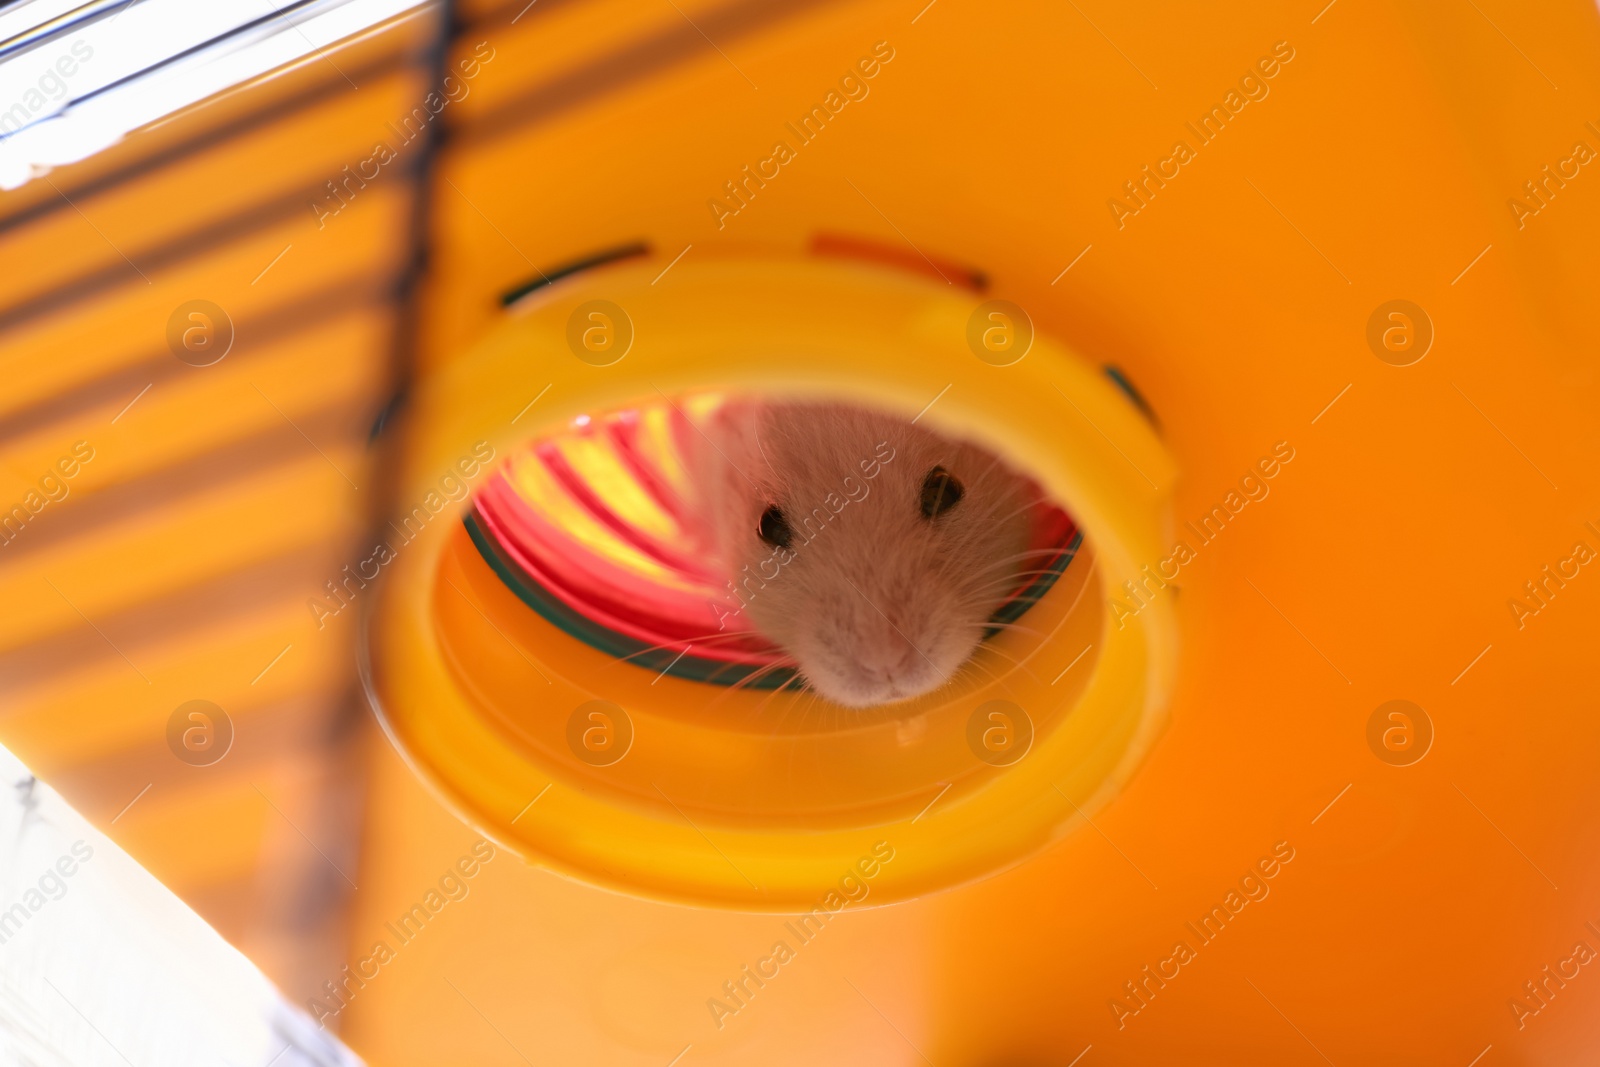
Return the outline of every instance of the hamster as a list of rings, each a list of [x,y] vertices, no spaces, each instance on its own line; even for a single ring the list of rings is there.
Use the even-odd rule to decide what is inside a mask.
[[[802,678],[820,696],[853,709],[908,700],[943,686],[973,654],[993,613],[1020,584],[1038,491],[993,454],[975,445],[946,438],[898,417],[835,403],[729,401],[706,421],[688,459],[706,511],[708,547],[728,576],[728,594],[720,613],[743,612],[756,630],[792,657]]]

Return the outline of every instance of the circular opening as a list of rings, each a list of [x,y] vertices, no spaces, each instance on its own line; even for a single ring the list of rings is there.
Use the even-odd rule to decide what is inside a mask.
[[[803,906],[862,862],[876,871],[872,901],[888,903],[988,875],[1043,849],[1104,803],[1135,769],[1159,731],[1175,661],[1170,596],[1113,613],[1110,597],[1158,559],[1174,470],[1135,396],[1055,342],[1029,312],[882,268],[800,258],[707,258],[674,266],[670,286],[651,284],[665,264],[637,261],[568,278],[527,297],[482,343],[415,391],[407,414],[401,494],[424,532],[394,549],[384,586],[367,603],[363,675],[382,724],[416,771],[483,832],[539,863],[631,894],[775,911]],[[919,570],[899,548],[959,529],[967,549]],[[777,407],[786,415],[775,424],[745,416]]]
[[[925,801],[929,784],[964,791],[1019,757],[1019,738],[1048,736],[1094,669],[1102,611],[1091,553],[1074,521],[1026,474],[978,446],[858,405],[698,394],[575,416],[563,429],[517,448],[485,477],[451,543],[434,592],[433,618],[453,676],[510,743],[564,769],[573,781],[634,803],[677,806],[713,823],[846,824],[885,818]],[[558,681],[586,696],[581,706],[553,710],[538,698]],[[974,717],[982,693],[997,705]],[[508,645],[522,659],[506,671]],[[619,756],[619,730],[632,741]]]

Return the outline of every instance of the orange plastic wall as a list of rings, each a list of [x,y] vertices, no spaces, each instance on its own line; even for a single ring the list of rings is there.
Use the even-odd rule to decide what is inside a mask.
[[[1594,294],[1600,183],[1584,166],[1533,215],[1507,205],[1582,143],[1600,150],[1596,12],[1591,5],[1273,4],[1233,10],[1096,4],[939,3],[749,6],[570,3],[468,31],[498,51],[439,167],[425,360],[443,364],[497,318],[491,294],[590,250],[643,237],[660,256],[804,245],[822,230],[977,268],[1048,331],[1127,372],[1151,401],[1184,474],[1175,519],[1199,522],[1280,441],[1295,457],[1181,574],[1184,665],[1169,732],[1124,797],[1052,854],[981,884],[888,909],[844,914],[719,1028],[707,1003],[786,935],[782,918],[708,913],[624,899],[517,867],[510,857],[351,1004],[347,1036],[380,1062],[608,1062],[789,1064],[1438,1063],[1579,1063],[1600,1037],[1600,982],[1586,965],[1534,1015],[1509,1005],[1597,934],[1594,648],[1600,581],[1583,568],[1532,617],[1507,606],[1581,542],[1599,551]],[[354,940],[399,913],[472,841],[384,756],[372,808],[371,879]],[[821,134],[720,226],[707,200],[719,196],[880,40],[895,56]],[[1394,298],[1421,306],[1436,335],[1424,359],[1404,368],[1380,360],[1366,338],[1370,315]],[[1436,736],[1420,763],[1392,767],[1368,748],[1368,718],[1395,698],[1421,706]],[[1188,931],[1274,848],[1294,855],[1211,944]],[[1209,144],[1188,130],[1276,48],[1277,70]],[[1125,192],[1181,140],[1195,153],[1140,205]],[[1182,939],[1196,956],[1141,1003],[1127,992]]]

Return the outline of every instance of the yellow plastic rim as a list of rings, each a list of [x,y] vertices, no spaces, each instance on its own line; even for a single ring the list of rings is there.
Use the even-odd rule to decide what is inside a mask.
[[[561,432],[575,416],[706,390],[840,399],[920,418],[935,430],[980,442],[1032,475],[1081,525],[1087,549],[1026,618],[1039,637],[998,636],[987,673],[921,704],[795,730],[768,730],[741,696],[713,705],[714,687],[614,664],[525,609],[470,548],[455,508],[445,507],[396,550],[382,594],[368,606],[362,676],[386,733],[420,775],[482,832],[541,866],[638,896],[777,912],[811,908],[844,878],[870,878],[870,904],[899,901],[995,873],[1043,849],[1114,795],[1159,734],[1176,659],[1174,623],[1166,595],[1150,596],[1137,614],[1112,618],[1106,596],[1165,555],[1161,543],[1176,468],[1143,416],[1101,372],[1037,333],[1021,358],[982,349],[988,323],[1018,330],[1017,314],[948,287],[877,267],[794,257],[684,260],[657,284],[660,262],[599,269],[535,292],[476,348],[419,388],[406,419],[400,502],[438,507],[442,475],[478,484],[481,456]],[[571,717],[597,699],[624,708],[627,748],[604,766],[569,743]],[[999,723],[1032,741],[1004,759],[981,758],[974,719]]]

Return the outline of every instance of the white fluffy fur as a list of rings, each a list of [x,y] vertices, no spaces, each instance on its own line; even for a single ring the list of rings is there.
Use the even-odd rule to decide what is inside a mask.
[[[1028,483],[979,446],[946,439],[896,417],[836,404],[735,402],[720,410],[690,461],[711,513],[715,551],[755,627],[794,657],[804,678],[817,693],[844,706],[861,707],[909,699],[942,686],[974,652],[988,619],[1016,584],[1027,542],[1033,493]],[[963,485],[964,497],[944,514],[930,520],[919,510],[923,482],[934,466],[943,466]],[[794,533],[790,553],[779,552],[760,539],[757,524],[769,504],[782,508]]]

